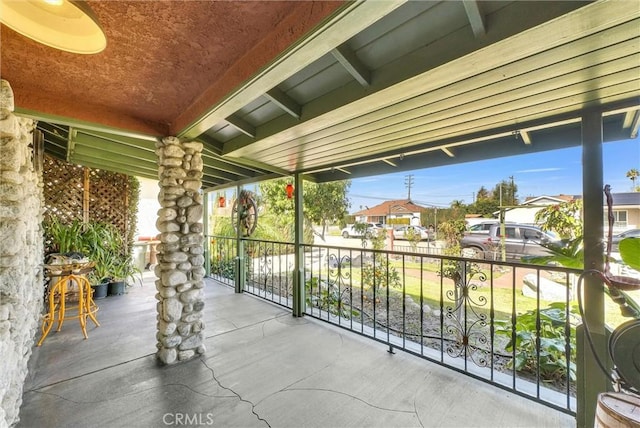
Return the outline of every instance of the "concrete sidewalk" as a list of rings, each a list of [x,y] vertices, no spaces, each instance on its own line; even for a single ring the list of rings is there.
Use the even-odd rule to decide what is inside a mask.
[[[32,356],[30,375],[25,385],[19,427],[153,427],[176,426],[255,427],[574,427],[575,418],[402,352],[390,355],[384,345],[308,318],[293,318],[289,311],[207,280],[206,289],[206,353],[204,357],[174,366],[158,366],[155,357],[156,305],[154,279],[148,275],[144,285],[130,288],[128,294],[98,301],[100,327],[88,326],[89,339],[83,340],[79,325],[66,322],[61,332],[52,332]]]

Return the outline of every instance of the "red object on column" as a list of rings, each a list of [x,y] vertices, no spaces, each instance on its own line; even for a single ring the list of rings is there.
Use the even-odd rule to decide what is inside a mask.
[[[226,204],[225,198],[224,196],[220,196],[218,201],[219,205],[220,208],[224,208]]]
[[[289,182],[286,186],[286,188],[287,198],[290,199],[293,197],[294,188],[292,184],[290,183]]]

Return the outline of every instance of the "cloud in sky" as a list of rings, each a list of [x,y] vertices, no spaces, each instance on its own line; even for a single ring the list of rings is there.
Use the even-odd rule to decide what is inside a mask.
[[[563,170],[563,168],[559,168],[555,167],[557,168],[545,168],[529,169],[516,171],[516,173],[535,173],[544,172],[559,171]]]

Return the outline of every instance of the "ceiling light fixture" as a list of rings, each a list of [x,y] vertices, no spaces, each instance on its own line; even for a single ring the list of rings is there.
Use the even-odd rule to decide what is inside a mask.
[[[92,10],[84,1],[70,0],[0,0],[0,22],[15,31],[42,44],[65,51],[80,54],[93,54],[101,52],[106,46],[106,38],[102,29]]]

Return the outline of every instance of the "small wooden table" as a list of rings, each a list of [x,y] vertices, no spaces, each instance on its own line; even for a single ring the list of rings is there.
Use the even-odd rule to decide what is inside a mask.
[[[40,347],[56,320],[58,324],[56,331],[60,331],[65,320],[72,319],[78,319],[85,339],[88,338],[86,327],[87,318],[91,319],[96,326],[100,326],[96,318],[95,314],[99,308],[94,302],[92,296],[93,290],[86,276],[92,270],[92,266],[66,265],[46,265],[53,283],[48,289],[48,311],[44,316],[42,326],[42,336],[36,345]],[[74,291],[78,294],[78,305],[67,306],[68,291],[77,287]],[[67,311],[73,311],[69,315]]]

